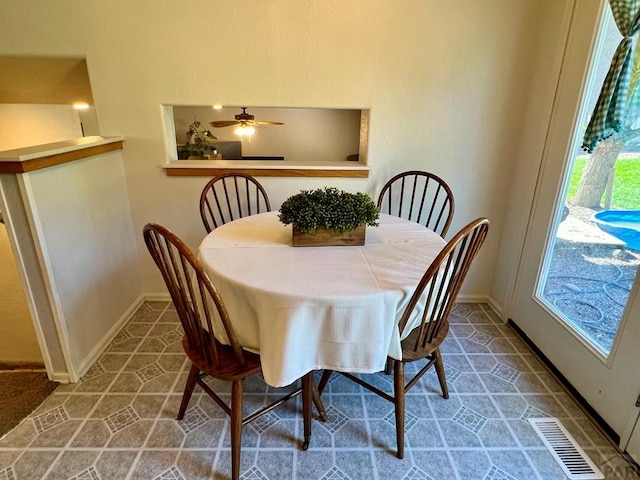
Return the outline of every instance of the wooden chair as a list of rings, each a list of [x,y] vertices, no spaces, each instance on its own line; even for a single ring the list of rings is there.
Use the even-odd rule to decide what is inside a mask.
[[[394,404],[395,412],[397,443],[397,458],[403,458],[404,452],[405,395],[431,367],[435,367],[444,398],[448,398],[448,390],[440,348],[448,332],[448,317],[464,279],[474,258],[484,241],[488,232],[489,222],[486,218],[479,218],[466,226],[451,239],[427,269],[411,298],[399,321],[398,327],[401,335],[409,333],[402,341],[402,360],[397,360],[389,357],[394,375],[392,396],[350,373],[338,372]],[[405,385],[405,363],[417,361],[425,358],[428,363]],[[325,370],[318,386],[321,394],[333,372],[329,370]],[[414,310],[419,303],[425,307],[420,315],[416,316]],[[409,324],[412,318],[415,324]]]
[[[399,174],[390,179],[383,187],[379,195],[377,205],[382,213],[386,213],[419,223],[434,231],[444,238],[448,230],[454,214],[454,199],[452,191],[445,181],[436,175],[425,171],[407,171]]]
[[[183,347],[191,362],[191,366],[177,418],[182,421],[196,384],[200,386],[231,418],[232,479],[237,480],[239,476],[242,430],[243,426],[302,392],[304,427],[303,450],[308,448],[311,432],[311,400],[316,401],[322,419],[326,421],[326,414],[313,380],[312,372],[302,378],[302,387],[243,418],[243,379],[261,372],[260,356],[242,349],[238,341],[223,301],[198,260],[184,243],[174,234],[161,225],[150,223],[143,228],[144,239],[150,253],[161,272],[184,329]],[[232,383],[230,407],[219,397],[203,379],[206,375]],[[220,343],[209,331],[228,338],[228,345]]]
[[[262,185],[253,177],[248,175],[238,173],[236,174],[225,174],[214,177],[204,187],[200,197],[200,213],[205,228],[208,233],[219,226],[239,218],[263,212],[271,211],[268,195]]]

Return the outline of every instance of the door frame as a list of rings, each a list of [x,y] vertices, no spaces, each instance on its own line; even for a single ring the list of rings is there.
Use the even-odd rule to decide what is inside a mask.
[[[528,205],[528,216],[518,224],[517,228],[522,228],[523,233],[518,243],[518,253],[514,266],[512,287],[508,291],[502,315],[504,320],[512,318],[515,309],[517,294],[522,285],[525,266],[525,257],[533,242],[532,233],[535,229],[542,230],[541,221],[535,226],[534,221],[534,214],[540,206],[540,202],[548,202],[549,196],[541,199],[541,190],[544,176],[553,160],[549,156],[550,145],[554,131],[562,121],[565,126],[570,121],[572,136],[576,135],[576,123],[580,118],[581,111],[584,107],[580,101],[590,81],[590,73],[594,57],[588,52],[589,60],[585,63],[567,67],[568,62],[575,61],[574,57],[568,55],[572,48],[581,48],[583,55],[585,47],[592,53],[599,38],[598,31],[608,4],[605,0],[595,0],[591,8],[599,7],[600,11],[596,25],[590,24],[591,42],[587,45],[576,43],[576,31],[581,27],[587,28],[586,22],[581,24],[579,2],[573,0],[567,7],[569,20],[562,23],[566,26],[564,48],[558,71],[556,87],[550,114],[542,151],[534,165],[526,165],[521,169],[537,180],[530,195],[523,199],[521,190],[520,206]],[[555,197],[553,201],[556,214],[551,216],[544,225],[546,229],[544,245],[548,245],[552,225],[561,216],[561,209],[556,208],[559,195],[564,187],[567,172],[566,165],[570,151],[573,147],[575,138],[571,138],[563,154],[563,170],[555,188]],[[624,451],[633,435],[638,413],[638,409],[631,412],[623,428],[617,428],[620,439],[620,446]],[[578,84],[567,79],[567,71],[572,69],[574,73],[582,70],[582,81]],[[621,321],[625,322],[632,315],[640,314],[631,310],[640,310],[639,302],[635,302],[637,307],[626,311]],[[544,265],[545,257],[538,258],[537,279]],[[546,310],[546,305],[536,299],[537,287],[532,293],[532,300]],[[638,295],[640,289],[637,281],[630,294],[630,299],[634,295]],[[615,350],[620,342],[617,338],[609,358],[613,358]],[[567,102],[576,107],[572,109],[566,108]],[[604,357],[600,354],[595,356],[602,362]],[[563,106],[562,111],[558,111],[562,102]],[[611,366],[612,360],[604,364]]]
[[[545,171],[545,167],[549,160],[548,153],[551,134],[557,121],[557,113],[559,101],[567,82],[565,76],[566,72],[565,65],[567,53],[570,49],[572,38],[572,28],[576,22],[575,11],[579,0],[569,0],[563,21],[563,51],[554,70],[555,86],[553,93],[553,98],[547,117],[547,126],[544,133],[542,148],[538,155],[532,156],[526,160],[536,159],[536,163],[526,164],[519,171],[519,178],[535,177],[535,182],[529,192],[522,196],[522,189],[513,188],[510,201],[519,204],[519,210],[526,210],[526,219],[519,222],[514,221],[510,223],[518,223],[517,228],[522,230],[517,242],[517,256],[512,273],[510,285],[501,313],[501,318],[506,322],[512,315],[514,308],[516,295],[522,280],[523,263],[526,251],[530,245],[533,227],[533,215],[540,200],[540,188]],[[578,89],[572,87],[574,97],[581,98],[585,87],[583,75],[583,80]],[[580,103],[575,101],[576,107],[573,114],[574,123],[579,116]],[[547,229],[547,243],[551,224],[557,219],[549,218]],[[558,191],[562,186],[564,178],[558,180],[556,195],[557,200]],[[595,0],[604,8],[607,0]],[[590,61],[585,67],[585,77],[590,68]],[[559,208],[555,216],[561,215]],[[516,229],[512,226],[510,234]],[[591,43],[589,50],[593,48]],[[542,258],[540,266],[542,269]],[[517,180],[514,185],[518,184]]]

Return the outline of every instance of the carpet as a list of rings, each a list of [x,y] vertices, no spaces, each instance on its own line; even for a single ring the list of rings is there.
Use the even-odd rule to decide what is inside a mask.
[[[55,389],[59,384],[48,379],[46,373],[41,371],[28,371],[24,372],[18,371],[0,371],[0,438],[16,426],[39,406]]]

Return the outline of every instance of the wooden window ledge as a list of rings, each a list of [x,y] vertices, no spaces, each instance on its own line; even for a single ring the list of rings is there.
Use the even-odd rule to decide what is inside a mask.
[[[367,178],[369,174],[369,167],[356,162],[340,161],[308,164],[283,161],[226,160],[177,160],[161,166],[168,176],[212,176],[230,173],[241,173],[256,176],[289,177],[336,177]]]
[[[92,136],[73,139],[52,143],[2,151],[0,153],[0,174],[21,174],[66,163],[117,150],[123,150],[123,137],[108,137]]]

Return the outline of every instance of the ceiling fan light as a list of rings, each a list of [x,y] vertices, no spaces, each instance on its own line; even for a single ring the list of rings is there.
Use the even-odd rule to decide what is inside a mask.
[[[235,134],[241,136],[249,136],[254,134],[255,133],[255,129],[254,127],[249,125],[239,125],[234,131]]]

